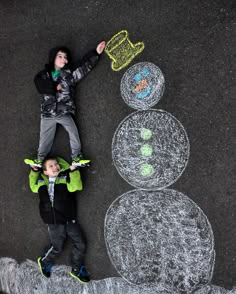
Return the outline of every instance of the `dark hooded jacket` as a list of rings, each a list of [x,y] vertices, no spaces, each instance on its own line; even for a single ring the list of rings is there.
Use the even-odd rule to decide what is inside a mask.
[[[99,59],[99,54],[97,54],[96,50],[91,51],[87,54],[86,54],[82,60],[74,64],[71,63],[71,55],[69,49],[65,47],[56,47],[51,49],[49,53],[49,63],[45,65],[45,69],[41,71],[35,76],[34,81],[37,89],[40,94],[42,94],[41,108],[41,112],[42,116],[47,117],[52,117],[61,114],[66,114],[70,113],[74,114],[75,110],[74,95],[75,97],[75,85],[88,74],[91,70],[97,63]],[[61,50],[66,53],[68,58],[68,63],[63,67],[55,82],[53,79],[51,73],[54,69],[54,62],[57,52]],[[59,83],[62,87],[61,92],[56,89]]]

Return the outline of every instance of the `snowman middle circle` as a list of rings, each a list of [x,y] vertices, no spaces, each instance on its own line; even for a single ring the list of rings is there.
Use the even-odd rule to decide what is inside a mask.
[[[114,164],[121,177],[134,187],[149,190],[157,190],[167,187],[176,181],[180,176],[184,170],[188,162],[190,146],[186,132],[181,123],[169,113],[162,110],[151,109],[147,110],[137,111],[132,113],[123,120],[118,127],[113,137],[112,146],[112,155]]]

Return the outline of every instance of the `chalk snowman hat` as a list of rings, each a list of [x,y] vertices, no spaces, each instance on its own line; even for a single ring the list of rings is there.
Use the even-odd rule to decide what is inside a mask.
[[[107,54],[112,60],[112,68],[115,72],[120,70],[129,64],[135,56],[142,52],[144,48],[144,44],[143,42],[139,42],[135,44],[132,43],[129,39],[128,33],[127,30],[122,30],[112,37],[108,42],[105,48],[105,51]]]

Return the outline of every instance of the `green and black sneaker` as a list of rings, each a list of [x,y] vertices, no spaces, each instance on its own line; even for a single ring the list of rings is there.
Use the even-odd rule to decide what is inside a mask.
[[[42,160],[34,159],[26,159],[25,158],[24,163],[28,165],[37,167],[42,168]]]
[[[37,260],[38,265],[41,273],[46,277],[49,278],[51,274],[51,272],[52,264],[50,263],[45,263],[40,256]]]
[[[90,277],[89,274],[84,265],[82,265],[79,270],[73,268],[71,272],[69,273],[70,275],[81,283],[84,284],[88,283],[90,281]]]
[[[81,167],[86,167],[90,165],[91,160],[87,160],[82,158],[83,157],[77,157],[73,159],[72,162],[72,166]]]

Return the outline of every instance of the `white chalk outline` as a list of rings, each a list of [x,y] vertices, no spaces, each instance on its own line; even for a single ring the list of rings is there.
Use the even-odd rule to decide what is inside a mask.
[[[205,216],[210,232],[212,236],[212,263],[211,272],[209,272],[209,282],[207,285],[211,283],[213,275],[215,263],[216,254],[215,247],[215,243],[213,230],[210,221],[209,221],[207,216],[199,206],[196,202],[195,202],[189,197],[182,192],[177,191],[179,190],[171,189],[161,189],[161,191],[173,191],[181,194],[185,196],[192,204],[198,208],[201,213]],[[134,189],[129,191],[128,191],[119,196],[115,199],[112,202],[108,208],[106,212],[105,218],[104,221],[104,238],[108,256],[112,264],[120,276],[131,285],[137,285],[135,284],[130,281],[125,277],[121,275],[111,257],[110,252],[110,248],[108,243],[106,239],[106,224],[108,216],[108,213],[111,208],[115,202],[116,202],[123,197],[135,192],[136,191],[142,191],[147,192],[147,190],[143,189]],[[148,190],[148,192],[158,192],[158,190]]]
[[[163,96],[165,91],[165,78],[163,73],[161,69],[155,64],[151,62],[141,62],[134,64],[134,65],[127,69],[127,71],[123,74],[120,85],[120,90],[121,96],[125,103],[130,107],[136,110],[147,110],[149,109],[159,102]],[[124,86],[126,79],[127,73],[128,75],[130,70],[131,71],[136,67],[138,66],[141,65],[144,67],[145,65],[150,66],[153,71],[154,66],[159,74],[160,73],[161,78],[162,76],[163,82],[162,87],[157,99],[152,99],[153,101],[147,105],[141,106],[133,105],[135,104],[135,100],[133,99],[127,99],[125,94]],[[140,103],[142,102],[138,103],[136,104],[142,104]],[[144,101],[145,103],[145,98]]]
[[[141,110],[135,111],[130,114],[123,119],[119,124],[113,136],[112,141],[111,149],[112,153],[112,160],[115,167],[121,177],[128,183],[133,187],[138,188],[136,189],[153,190],[160,190],[165,189],[165,188],[170,186],[178,180],[181,176],[185,170],[188,164],[190,156],[190,145],[187,133],[181,122],[174,116],[168,112],[164,110],[160,109],[150,109],[146,110]],[[148,188],[140,187],[132,183],[128,180],[125,177],[120,171],[117,166],[114,157],[113,146],[115,143],[115,139],[118,132],[122,124],[132,116],[136,114],[142,112],[146,112],[144,111],[151,112],[149,111],[157,112],[161,112],[165,113],[178,123],[179,123],[183,130],[186,137],[187,145],[187,159],[183,168],[179,175],[171,182],[169,184],[163,185],[165,186],[154,188],[156,187]]]

